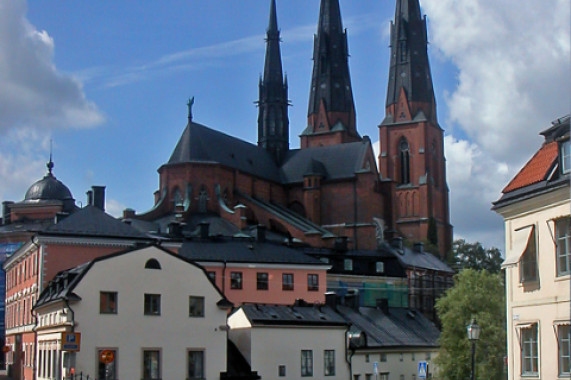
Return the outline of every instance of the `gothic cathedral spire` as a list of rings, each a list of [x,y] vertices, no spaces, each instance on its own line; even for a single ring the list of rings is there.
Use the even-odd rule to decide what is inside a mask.
[[[276,6],[275,0],[271,0],[269,25],[267,30],[265,63],[263,76],[260,80],[259,87],[259,100],[257,103],[259,108],[258,125],[258,145],[264,148],[271,153],[277,162],[281,163],[289,148],[289,143],[288,94],[287,77],[284,81],[281,58],[280,45],[280,34],[277,23]]]
[[[386,122],[400,122],[423,117],[436,124],[436,107],[427,49],[427,39],[426,18],[421,16],[419,0],[397,0],[396,6],[395,19],[391,24],[391,33],[390,42],[391,50],[389,79],[386,103]]]
[[[356,129],[356,116],[348,64],[348,53],[347,34],[343,28],[339,4],[339,0],[322,0],[321,4],[317,34],[314,38],[313,69],[309,99],[308,116],[308,126],[301,136],[301,148],[314,146],[329,145],[358,141],[361,139]]]
[[[396,0],[395,20],[391,25],[391,53],[385,117],[379,128],[380,151],[379,164],[379,172],[385,180],[391,180],[397,185],[390,189],[390,201],[395,207],[392,217],[400,235],[414,241],[428,241],[437,246],[442,258],[450,251],[452,240],[452,228],[449,217],[449,202],[444,151],[444,141],[443,132],[438,123],[436,113],[436,105],[427,50],[427,39],[426,18],[421,15],[419,0]]]

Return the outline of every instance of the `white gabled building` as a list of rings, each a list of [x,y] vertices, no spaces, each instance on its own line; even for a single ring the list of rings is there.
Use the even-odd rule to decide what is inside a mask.
[[[218,379],[227,366],[226,327],[227,310],[231,305],[212,283],[203,268],[154,245],[99,258],[75,268],[59,273],[41,294],[34,308],[37,318],[37,380],[60,378],[69,374],[72,367],[76,373],[100,379]],[[62,351],[62,332],[81,333],[80,351],[74,353]]]
[[[502,265],[506,275],[508,379],[571,379],[571,241],[570,218],[570,187],[571,169],[570,120],[569,115],[553,122],[551,127],[541,133],[545,137],[545,141],[536,153],[502,191],[502,197],[494,203],[494,210],[504,218],[505,226],[506,258]]]
[[[349,379],[346,342],[349,326],[342,317],[325,305],[309,305],[303,302],[292,306],[276,305],[244,304],[228,318],[230,340],[234,343],[250,365],[252,370],[258,373],[262,379],[277,379],[300,380],[309,378],[320,379]]]

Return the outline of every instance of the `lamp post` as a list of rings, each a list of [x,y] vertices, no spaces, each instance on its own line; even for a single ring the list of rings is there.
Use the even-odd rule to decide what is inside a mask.
[[[475,380],[475,354],[476,342],[479,338],[480,333],[481,329],[479,325],[476,323],[476,319],[472,318],[471,322],[467,327],[467,332],[468,338],[471,343],[471,380]]]

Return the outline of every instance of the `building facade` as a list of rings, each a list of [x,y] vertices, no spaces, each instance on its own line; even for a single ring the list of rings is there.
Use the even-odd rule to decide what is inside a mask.
[[[570,194],[571,151],[569,136],[569,115],[553,122],[551,127],[541,133],[545,138],[544,144],[504,189],[501,198],[494,203],[494,210],[504,217],[505,224],[506,258],[502,265],[506,274],[507,325],[508,351],[508,374],[510,380],[527,378],[546,379],[567,379],[571,377],[571,265]]]
[[[203,268],[165,250],[155,247],[147,247],[106,256],[58,274],[42,292],[34,309],[37,314],[38,353],[36,361],[38,380],[44,380],[64,378],[72,373],[99,379],[217,379],[226,369],[226,315],[231,305],[211,282]],[[78,351],[66,351],[65,333],[80,333],[80,346]]]

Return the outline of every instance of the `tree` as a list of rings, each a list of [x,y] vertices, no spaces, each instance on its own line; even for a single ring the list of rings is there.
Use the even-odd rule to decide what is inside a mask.
[[[480,271],[465,269],[455,276],[455,285],[446,292],[436,303],[437,313],[442,325],[439,354],[435,361],[438,368],[438,379],[449,380],[464,380],[469,378],[471,370],[471,343],[467,337],[466,327],[474,316],[481,328],[480,337],[476,344],[476,378],[490,380],[503,379],[503,361],[506,353],[505,300],[503,278],[500,274],[492,274],[485,270]]]
[[[465,269],[486,270],[491,273],[500,273],[501,269],[501,264],[503,260],[499,249],[493,247],[488,249],[484,248],[480,242],[468,243],[463,239],[458,239],[453,242],[452,251],[448,261],[452,267],[458,270]]]

